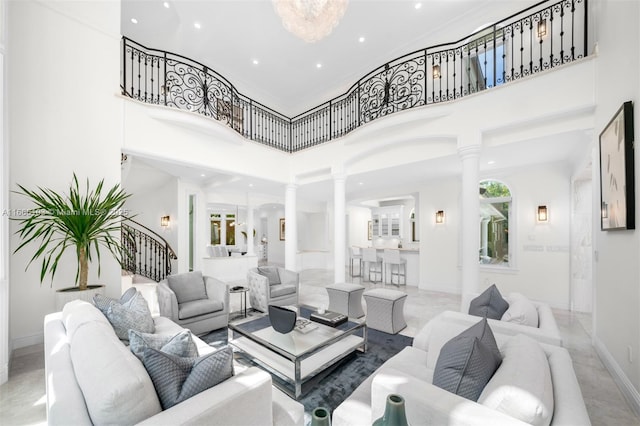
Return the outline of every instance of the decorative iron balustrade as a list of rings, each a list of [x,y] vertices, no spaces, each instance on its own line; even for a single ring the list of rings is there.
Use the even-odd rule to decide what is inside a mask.
[[[162,280],[172,272],[171,260],[176,260],[177,256],[166,240],[156,233],[143,225],[137,222],[127,218],[121,224],[121,238],[123,250],[122,267],[125,270],[148,278],[158,282]]]
[[[123,37],[121,90],[124,95],[145,103],[158,104],[194,112],[221,121],[246,138],[288,152],[296,152],[345,135],[362,125],[390,114],[420,106],[450,101],[557,67],[587,56],[587,0],[564,0],[552,4],[545,0],[458,41],[421,49],[391,61],[365,75],[345,93],[292,118],[288,117],[241,94],[223,77],[203,64],[176,54],[148,48]]]

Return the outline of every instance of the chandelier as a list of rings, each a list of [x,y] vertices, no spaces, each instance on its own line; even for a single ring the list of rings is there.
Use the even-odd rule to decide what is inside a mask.
[[[281,17],[283,25],[287,30],[308,43],[313,43],[329,35],[344,14],[347,6],[348,0],[273,0],[274,7],[278,15]]]

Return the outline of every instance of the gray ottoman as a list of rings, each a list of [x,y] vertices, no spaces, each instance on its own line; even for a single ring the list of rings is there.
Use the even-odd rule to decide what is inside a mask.
[[[338,283],[326,287],[329,298],[329,305],[328,310],[346,315],[351,318],[359,318],[365,315],[362,306],[362,297],[365,287],[359,284],[345,283]]]
[[[369,328],[392,334],[396,334],[407,326],[404,316],[404,305],[407,295],[406,293],[395,290],[380,288],[382,289],[372,289],[364,292],[364,298],[367,305],[367,312],[366,325]]]

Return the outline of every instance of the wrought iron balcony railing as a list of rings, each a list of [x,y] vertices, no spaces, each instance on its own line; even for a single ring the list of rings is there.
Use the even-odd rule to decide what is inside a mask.
[[[121,238],[123,250],[122,269],[135,274],[143,276],[158,282],[170,275],[172,270],[171,261],[177,259],[176,253],[166,240],[155,232],[143,225],[129,218],[123,218],[121,225]]]
[[[194,112],[221,121],[246,138],[288,152],[294,152],[338,138],[367,123],[396,112],[425,105],[447,102],[587,57],[587,0],[563,0],[554,4],[547,0],[532,6],[458,41],[421,49],[391,61],[370,72],[353,85],[347,92],[294,117],[290,118],[240,93],[225,78],[201,63],[179,55],[145,47],[123,36],[121,90],[124,95],[145,103],[158,104]]]

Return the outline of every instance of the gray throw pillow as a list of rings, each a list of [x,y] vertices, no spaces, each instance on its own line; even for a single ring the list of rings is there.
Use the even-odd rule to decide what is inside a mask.
[[[155,325],[147,303],[143,296],[137,291],[135,296],[128,302],[124,305],[112,300],[106,314],[107,318],[113,327],[116,334],[121,340],[128,341],[129,337],[129,330],[134,330],[146,333],[155,333]]]
[[[509,306],[508,302],[504,299],[495,285],[495,283],[470,302],[469,313],[471,315],[489,318],[492,319],[500,320],[505,312],[506,312]]]
[[[197,347],[192,338],[190,330],[184,330],[174,335],[145,333],[134,330],[129,330],[128,334],[129,338],[129,349],[141,360],[145,349],[150,348],[157,349],[170,354],[181,357],[198,357],[198,352]]]
[[[135,287],[131,287],[125,291],[119,299],[116,299],[99,294],[93,295],[93,303],[102,313],[106,315],[109,306],[112,301],[117,302],[124,305],[128,304],[135,295],[137,293],[137,289]]]
[[[434,370],[433,385],[473,401],[477,401],[484,388],[500,365],[502,359],[493,335],[485,317],[480,322],[450,340],[442,347]]]
[[[176,294],[177,301],[179,304],[196,300],[206,299],[207,295],[204,280],[201,271],[193,271],[191,272],[167,276],[167,282],[172,291]]]
[[[233,376],[233,354],[229,345],[217,351],[198,358],[183,358],[168,354],[153,348],[144,349],[143,363],[154,385],[162,406],[165,410],[203,391],[212,387]]]
[[[268,278],[269,285],[276,285],[281,284],[281,282],[277,268],[273,267],[258,267],[258,273]]]

